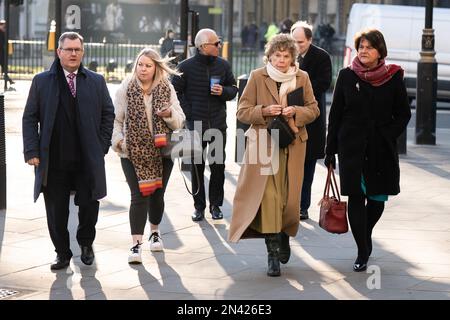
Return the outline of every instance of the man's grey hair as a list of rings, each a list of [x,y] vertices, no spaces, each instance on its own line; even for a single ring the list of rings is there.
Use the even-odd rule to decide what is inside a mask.
[[[209,38],[210,35],[212,34],[217,35],[215,31],[211,29],[206,28],[198,31],[197,35],[196,35],[194,43],[196,48],[200,49],[201,45],[208,42]]]
[[[61,49],[63,45],[63,43],[66,39],[73,40],[79,39],[81,43],[81,44],[83,48],[84,40],[84,39],[79,33],[75,32],[64,32],[60,37],[58,43],[58,48]]]

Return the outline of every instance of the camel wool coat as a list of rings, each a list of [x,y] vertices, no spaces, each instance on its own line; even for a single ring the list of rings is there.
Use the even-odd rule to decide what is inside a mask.
[[[242,122],[251,125],[245,134],[247,142],[243,163],[240,172],[233,204],[233,213],[228,237],[230,242],[237,242],[241,239],[252,237],[251,232],[245,232],[256,216],[262,200],[268,176],[266,171],[271,168],[276,168],[275,164],[267,159],[271,153],[271,139],[267,131],[267,126],[274,117],[263,117],[262,112],[263,107],[281,103],[276,84],[269,76],[265,66],[252,72],[239,102],[237,113],[237,118]],[[288,200],[282,218],[282,231],[293,237],[297,234],[299,223],[299,215],[300,197],[303,179],[304,165],[306,149],[306,143],[308,136],[305,125],[314,121],[320,114],[313,92],[310,80],[306,72],[299,70],[296,75],[296,88],[303,87],[304,97],[304,106],[296,106],[295,123],[299,130],[293,143],[288,146],[289,155],[287,164],[288,184]],[[271,159],[278,159],[278,154],[274,154]]]

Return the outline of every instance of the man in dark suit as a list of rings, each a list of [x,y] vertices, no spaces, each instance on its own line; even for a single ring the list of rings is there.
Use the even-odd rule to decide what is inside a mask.
[[[320,110],[320,115],[315,121],[310,124],[306,125],[308,136],[304,173],[304,177],[302,189],[300,209],[300,219],[304,220],[309,218],[308,214],[311,198],[311,191],[317,159],[324,159],[324,153],[326,133],[326,92],[330,86],[332,78],[332,68],[330,56],[326,51],[312,44],[312,26],[304,21],[299,21],[292,26],[291,33],[296,43],[299,52],[298,61],[301,69],[307,72],[310,78],[314,94]]]
[[[109,150],[114,120],[114,108],[103,77],[84,68],[81,62],[84,52],[82,36],[74,32],[66,32],[61,35],[57,51],[58,55],[50,69],[35,76],[32,83],[23,116],[23,137],[25,162],[35,167],[34,201],[36,201],[40,193],[44,193],[49,232],[58,257],[51,266],[52,270],[62,269],[69,265],[72,254],[67,227],[68,223],[70,192],[75,189],[75,203],[79,208],[79,223],[76,236],[81,250],[81,259],[84,264],[91,265],[95,259],[92,246],[95,236],[95,226],[98,218],[99,204],[98,200],[106,196],[106,183],[104,157]]]

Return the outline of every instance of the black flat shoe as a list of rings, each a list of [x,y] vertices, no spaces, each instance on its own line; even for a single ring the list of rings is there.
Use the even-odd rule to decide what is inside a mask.
[[[210,214],[211,212],[212,219],[216,220],[223,219],[223,215],[219,207],[214,205],[210,206]]]
[[[50,269],[53,270],[58,270],[63,269],[68,267],[70,263],[71,257],[69,257],[57,256],[54,262],[51,264]]]
[[[357,272],[361,272],[366,270],[367,268],[368,257],[367,259],[362,259],[358,257],[353,265],[353,271]]]
[[[196,209],[192,215],[192,217],[191,215],[192,221],[196,222],[200,221],[204,219],[204,210],[198,210]]]
[[[309,219],[308,211],[307,210],[303,211],[301,209],[300,214],[300,220],[305,220]]]
[[[81,252],[81,261],[86,265],[92,265],[95,256],[93,251],[92,246],[80,246]]]
[[[366,270],[367,268],[367,263],[360,264],[355,263],[353,266],[353,270],[356,272],[361,272]]]

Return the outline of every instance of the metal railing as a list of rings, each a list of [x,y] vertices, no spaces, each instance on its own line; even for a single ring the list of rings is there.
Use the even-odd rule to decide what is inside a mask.
[[[30,79],[35,74],[44,71],[43,62],[43,51],[46,46],[45,41],[37,39],[38,40],[9,40],[8,53],[9,53],[8,62],[8,72],[10,77],[15,80]]]
[[[126,74],[131,72],[134,62],[134,60],[139,52],[144,48],[149,47],[159,52],[160,45],[138,44],[123,44],[101,43],[85,43],[85,54],[83,60],[83,64],[91,70],[104,75],[106,80],[110,82],[122,81],[125,78]]]
[[[241,75],[245,74],[249,75],[251,71],[261,66],[262,66],[262,62],[261,57],[262,57],[259,53],[257,48],[250,48],[242,47],[240,43],[233,43],[233,64],[232,69],[233,73],[237,78]]]
[[[104,75],[107,81],[120,81],[125,78],[126,74],[131,71],[135,58],[141,49],[147,47],[151,47],[159,52],[159,45],[141,44],[92,43],[84,43],[85,49],[83,63],[87,68]],[[46,41],[42,40],[9,40],[9,51],[8,66],[9,76],[15,80],[23,80],[30,79],[36,74],[43,71],[45,67],[44,58],[47,54],[51,59],[54,52],[47,51]]]
[[[127,73],[131,72],[134,60],[139,51],[146,47],[151,47],[159,52],[159,45],[141,44],[94,43],[85,43],[85,49],[83,63],[86,67],[105,76],[106,80],[110,82],[118,82],[124,79]],[[47,51],[46,41],[42,40],[9,40],[9,57],[8,62],[9,76],[15,80],[20,80],[31,79],[37,73],[44,71],[44,61],[43,57],[46,55],[52,57],[53,52]],[[263,65],[262,59],[263,53],[255,48],[244,48],[237,42],[233,47],[233,64],[232,69],[236,78],[244,74],[248,75],[253,70]],[[333,80],[331,88],[333,88],[338,72],[342,68],[343,60],[342,54],[331,54],[333,70]]]
[[[330,90],[333,90],[335,85],[338,74],[341,69],[342,69],[343,65],[343,59],[344,59],[342,54],[331,54],[332,70],[332,83],[330,87]]]

